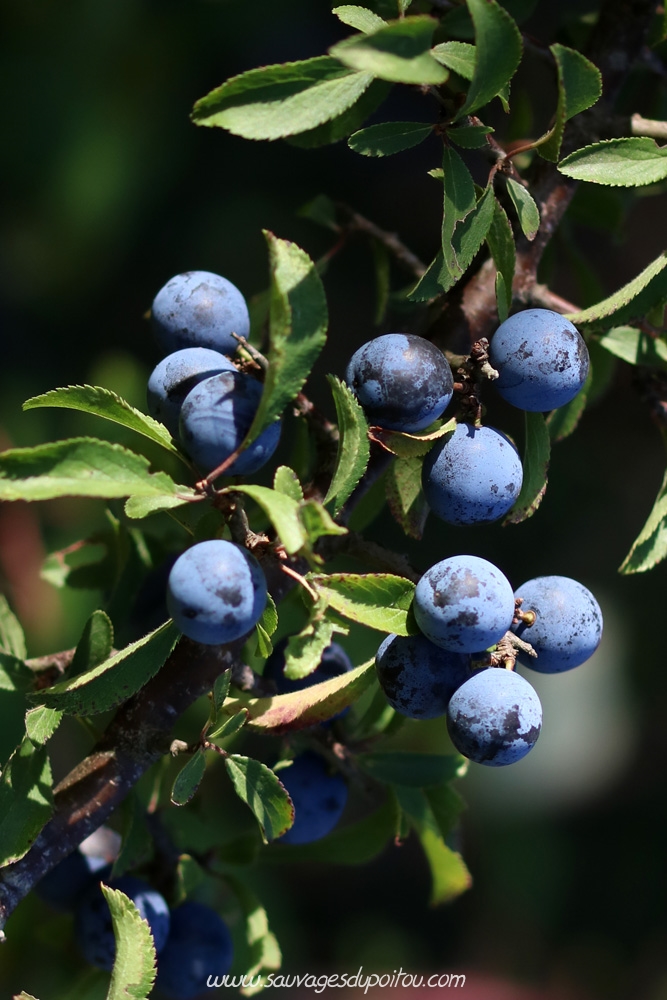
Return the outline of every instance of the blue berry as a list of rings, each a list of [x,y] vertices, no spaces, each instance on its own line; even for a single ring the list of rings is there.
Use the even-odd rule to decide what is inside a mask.
[[[188,901],[171,911],[171,925],[168,939],[159,957],[156,985],[160,992],[172,1000],[193,1000],[207,989],[207,980],[209,976],[221,978],[229,972],[233,957],[233,946],[230,931],[224,922],[214,910],[198,902]]]
[[[423,466],[422,483],[426,500],[435,514],[447,523],[458,525],[496,521],[511,509],[521,490],[523,471],[520,459],[515,447],[503,433],[491,427],[476,428],[470,423],[458,423],[454,432],[435,444],[426,457]]]
[[[75,914],[75,936],[87,962],[101,969],[112,970],[116,952],[111,914],[100,887],[97,883],[81,900]],[[132,900],[137,907],[141,916],[148,922],[153,936],[156,952],[160,952],[165,945],[169,931],[170,921],[169,909],[163,897],[147,883],[132,876],[123,876],[110,883],[111,888],[120,890]]]
[[[232,356],[239,344],[231,334],[247,337],[249,332],[249,316],[245,300],[238,288],[225,278],[207,271],[191,271],[177,275],[168,281],[156,295],[152,305],[151,318],[156,339],[165,353],[171,353],[184,348],[196,346],[210,348]]]
[[[258,621],[265,607],[267,591],[264,573],[254,556],[238,545],[224,540],[213,539],[196,544],[181,554],[170,571],[167,589],[167,608],[177,627],[189,638],[204,644],[228,643],[248,633]]]
[[[419,628],[429,640],[444,649],[461,653],[473,653],[497,643],[511,626],[515,605],[513,592],[508,580],[494,564],[475,556],[458,555],[439,562],[426,571],[417,585],[414,600],[414,613]]]
[[[527,411],[544,412],[563,406],[576,396],[585,383],[588,374],[590,362],[586,344],[574,325],[558,313],[545,309],[529,309],[515,314],[500,325],[493,336],[489,352],[490,363],[500,374],[494,384],[502,398],[514,406]]]
[[[290,795],[295,809],[294,825],[280,838],[284,843],[303,844],[323,838],[335,827],[341,816],[347,801],[348,789],[344,779],[338,774],[330,773],[328,766],[321,756],[312,752],[305,752],[298,756],[290,766],[280,770],[278,776]]]
[[[574,668],[589,659],[597,648],[601,639],[603,622],[600,607],[592,593],[583,585],[572,579],[560,576],[544,576],[529,581],[517,589],[515,596],[523,599],[522,611],[535,611],[537,617],[531,626],[521,622],[512,626],[513,632],[530,644],[537,654],[537,660],[519,651],[518,658],[521,664],[542,673],[557,673]]]
[[[418,336],[406,334],[386,334],[369,341],[356,351],[349,362],[346,373],[346,381],[355,394],[371,423],[390,429],[407,432],[416,432],[426,428],[443,413],[453,394],[453,381],[450,367],[441,351],[430,342]]]
[[[430,719],[445,714],[449,701],[455,690],[471,676],[470,656],[444,650],[421,635],[403,636],[389,635],[382,642],[377,652],[375,664],[378,681],[391,706],[402,715],[417,719]]]
[[[93,884],[105,879],[111,870],[111,866],[105,858],[88,856],[76,849],[41,879],[35,888],[36,894],[56,909],[64,911],[73,910],[82,894]]]
[[[448,731],[453,744],[458,751],[472,761],[490,766],[501,766],[518,761],[532,749],[539,735],[542,722],[542,710],[538,695],[528,682],[512,671],[500,668],[486,668],[478,671],[455,692],[450,701],[447,716]]]
[[[216,351],[207,348],[195,347],[180,350],[168,355],[154,369],[149,379],[147,389],[147,403],[149,414],[164,424],[175,438],[178,434],[179,416],[184,399],[196,384],[223,371],[233,371],[237,370],[228,358]]]
[[[179,435],[183,447],[201,469],[210,472],[224,462],[240,445],[251,426],[262,395],[262,385],[253,378],[237,371],[229,371],[209,378],[195,386],[186,397],[181,409]],[[280,441],[281,421],[276,421],[263,431],[226,470],[226,475],[245,475],[255,472],[270,459]]]

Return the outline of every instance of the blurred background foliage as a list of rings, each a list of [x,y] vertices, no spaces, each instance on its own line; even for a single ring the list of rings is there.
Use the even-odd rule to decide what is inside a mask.
[[[0,226],[0,446],[25,445],[81,433],[115,434],[112,426],[57,409],[20,413],[23,399],[58,385],[86,382],[108,386],[143,408],[146,377],[158,358],[145,317],[155,292],[170,276],[187,269],[217,270],[252,297],[268,282],[263,227],[297,242],[316,258],[332,246],[333,236],[298,214],[320,192],[348,204],[403,239],[424,261],[431,258],[439,240],[440,186],[425,173],[439,163],[436,139],[386,161],[361,159],[343,144],[319,149],[244,141],[221,131],[195,128],[187,118],[194,101],[232,74],[262,64],[316,56],[348,32],[323,5],[301,0],[249,4],[231,0],[7,0],[0,10],[0,67],[5,125],[0,180],[4,196]],[[428,909],[429,876],[416,843],[391,848],[366,868],[265,866],[255,877],[291,971],[433,969],[482,974],[534,986],[531,998],[667,998],[667,867],[663,861],[667,815],[667,675],[664,666],[665,565],[644,576],[620,577],[616,570],[643,524],[663,476],[664,452],[660,435],[632,384],[632,371],[618,362],[605,393],[590,407],[575,435],[554,449],[548,493],[536,517],[517,527],[451,528],[430,520],[422,543],[407,541],[385,513],[374,522],[369,535],[409,555],[419,570],[448,555],[466,550],[496,561],[516,586],[532,576],[555,573],[579,578],[597,594],[607,621],[603,645],[591,663],[563,677],[532,676],[546,707],[543,734],[531,757],[503,772],[473,766],[461,788],[469,802],[459,841],[475,882],[472,890],[450,906]],[[633,194],[583,186],[544,261],[542,281],[583,307],[630,279],[663,249],[667,201],[664,185]],[[77,500],[0,507],[0,581],[27,630],[30,656],[73,645],[100,594],[52,587],[38,575],[44,556],[104,527],[103,505]],[[357,345],[396,326],[375,327],[375,276],[371,248],[359,238],[331,261],[325,277],[331,316],[330,339],[307,391],[333,417],[323,372],[341,373]],[[19,907],[0,955],[1,995],[26,987],[51,1000],[79,964],[65,922],[32,898]],[[528,52],[513,88],[513,117],[494,109],[490,119],[502,140],[540,134],[553,111],[556,90],[546,68]],[[576,46],[597,8],[594,3],[541,1],[524,26],[535,37]],[[621,98],[622,110],[662,119],[667,107],[656,77],[662,50],[634,73]],[[433,110],[422,96],[403,87],[382,110],[385,118],[429,118]],[[404,727],[400,745],[438,750],[448,746],[442,720]],[[90,744],[72,724],[54,746],[54,768],[61,777]],[[488,421],[521,438],[518,416],[490,393]],[[345,643],[358,664],[372,654],[380,636],[352,634]],[[1,721],[3,752],[16,742],[8,708]]]

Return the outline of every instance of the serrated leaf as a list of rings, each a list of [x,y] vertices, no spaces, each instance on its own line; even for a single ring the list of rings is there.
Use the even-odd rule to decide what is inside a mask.
[[[597,67],[578,51],[559,44],[554,44],[549,47],[556,61],[558,84],[558,99],[555,122],[547,141],[540,144],[538,150],[541,156],[553,162],[557,162],[566,122],[597,102],[602,92],[602,77]]]
[[[315,128],[290,137],[286,140],[289,144],[300,148],[315,148],[340,141],[359,129],[362,125],[380,106],[388,95],[392,88],[391,84],[381,80],[374,80],[351,107],[341,114]]]
[[[42,746],[49,740],[60,724],[64,713],[60,711],[44,706],[38,706],[27,711],[25,719],[26,733],[30,741],[37,747]]]
[[[635,327],[619,326],[606,331],[596,342],[611,354],[633,365],[656,366],[662,367],[667,361],[667,344],[663,339],[651,337]]]
[[[290,637],[285,651],[285,660],[284,675],[291,680],[299,680],[309,675],[319,666],[324,650],[331,644],[334,634],[348,635],[349,630],[326,618],[322,617],[311,622],[297,635]]]
[[[447,755],[396,751],[379,751],[359,754],[356,759],[361,768],[377,780],[382,782],[420,788],[431,786],[441,785],[458,776],[465,759],[456,753]]]
[[[4,595],[0,594],[0,649],[23,661],[27,654],[24,633],[19,621],[11,609]]]
[[[457,113],[456,118],[460,119],[485,105],[502,91],[514,75],[522,56],[522,41],[520,32],[510,15],[494,0],[468,0],[468,7],[475,29],[475,51],[474,72],[465,103]]]
[[[269,248],[271,278],[270,332],[269,365],[259,406],[244,442],[244,448],[278,418],[288,403],[294,399],[301,389],[326,341],[328,318],[326,301],[323,287],[315,266],[309,256],[294,243],[276,238],[272,233],[264,232]]]
[[[391,82],[413,84],[442,84],[448,79],[449,72],[430,55],[430,45],[437,21],[429,16],[415,16],[393,21],[370,34],[356,35],[337,43],[329,51],[330,55],[352,69],[360,71]]]
[[[373,436],[385,449],[402,458],[424,457],[436,441],[453,432],[456,427],[456,419],[452,418],[448,421],[440,423],[433,429],[427,429],[420,434],[411,434],[406,432],[394,431],[378,427],[373,428]]]
[[[408,623],[408,614],[414,596],[415,584],[406,578],[387,573],[371,574],[337,573],[333,574],[309,574],[307,579],[318,591],[327,604],[344,617],[383,632],[405,635],[411,634]]]
[[[507,178],[507,190],[516,210],[520,225],[527,239],[532,241],[537,234],[540,224],[540,213],[534,200],[527,188],[512,178]]]
[[[171,803],[176,806],[183,806],[193,798],[202,780],[206,770],[205,753],[201,750],[197,750],[190,758],[177,775],[172,788],[170,799]]]
[[[246,710],[241,710],[230,718],[226,719],[218,725],[210,732],[207,733],[207,739],[221,742],[232,737],[245,725],[248,719],[248,714]]]
[[[71,676],[90,670],[102,663],[110,656],[113,647],[114,633],[112,622],[104,611],[95,610],[85,624],[81,638],[77,645],[70,669]]]
[[[653,507],[645,524],[619,569],[622,574],[628,575],[647,571],[663,560],[667,555],[667,472]]]
[[[495,202],[492,187],[488,186],[481,196],[474,210],[467,215],[457,226],[453,235],[452,244],[458,266],[464,274],[485,240],[493,219]],[[445,282],[441,276],[445,292],[459,279],[454,268]]]
[[[23,660],[7,653],[0,653],[0,691],[12,692],[16,691],[25,692],[31,687],[34,680],[34,674],[26,665]]]
[[[443,289],[441,284],[440,277],[445,268],[444,257],[441,247],[437,252],[436,256],[415,286],[408,294],[408,300],[416,302],[430,301],[442,293]]]
[[[232,77],[195,103],[191,119],[198,125],[221,127],[248,139],[275,140],[311,130],[340,115],[353,105],[369,86],[373,78],[372,74],[351,72],[335,58],[323,56],[296,62],[260,67]]]
[[[297,475],[292,469],[287,466],[280,466],[274,474],[273,489],[289,497],[297,502],[301,502],[304,498],[302,486]]]
[[[370,455],[370,444],[368,438],[368,426],[364,412],[348,386],[335,376],[327,374],[327,379],[331,387],[336,408],[339,433],[338,451],[335,470],[324,503],[335,501],[334,512],[338,513],[349,498],[366,470]]]
[[[427,796],[423,790],[401,786],[396,786],[399,803],[406,814],[420,841],[430,868],[432,884],[430,905],[439,905],[449,901],[468,889],[473,881],[460,854],[452,850],[445,844],[437,821],[430,806]]]
[[[318,861],[328,864],[359,865],[368,863],[382,852],[388,843],[393,840],[399,819],[399,811],[396,797],[389,788],[388,793],[383,804],[371,814],[356,822],[334,831],[319,841],[298,845],[276,843],[262,855],[262,861],[270,863],[290,863],[298,861]]]
[[[349,529],[336,523],[322,504],[314,500],[309,500],[300,504],[299,515],[310,544],[314,545],[319,538],[325,536],[338,536],[346,534]]]
[[[575,325],[588,324],[595,326],[600,325],[607,328],[625,323],[634,318],[642,317],[653,305],[667,297],[667,252],[663,252],[636,277],[608,298],[584,310],[566,315]]]
[[[244,953],[239,957],[245,972],[244,980],[248,985],[241,987],[240,992],[243,996],[251,996],[263,989],[263,984],[257,982],[263,972],[280,968],[282,959],[279,946],[270,928],[267,914],[261,903],[253,891],[237,877],[226,874],[225,879],[234,893],[240,905],[244,920]]]
[[[441,244],[444,261],[443,275],[440,276],[441,284],[446,283],[449,278],[457,279],[463,275],[464,266],[458,261],[453,243],[456,227],[474,211],[477,205],[473,178],[459,154],[449,146],[444,146],[442,163],[444,199]]]
[[[149,496],[130,496],[125,503],[124,510],[127,517],[138,520],[163,511],[171,510],[175,508],[185,506],[199,496],[191,487],[176,484],[177,495]]]
[[[418,456],[392,463],[388,471],[386,481],[386,497],[392,515],[408,536],[420,540],[422,537],[429,510],[422,488],[422,475],[423,457]]]
[[[270,841],[282,835],[294,823],[294,807],[288,793],[275,773],[263,763],[254,759],[238,755],[228,755],[225,759],[225,767],[237,794],[249,807],[257,819],[266,841]]]
[[[470,126],[463,126],[453,127],[447,130],[447,135],[449,139],[461,147],[468,149],[476,149],[481,148],[487,145],[487,136],[496,130],[488,126],[480,125],[472,125]]]
[[[571,401],[563,406],[552,411],[547,417],[546,421],[551,441],[559,442],[569,436],[576,428],[586,408],[589,393],[593,384],[594,374],[594,368],[591,364],[583,387]]]
[[[654,140],[647,137],[621,137],[597,142],[581,148],[571,153],[558,163],[558,170],[566,176],[576,180],[613,186],[628,187],[637,187],[659,182],[667,178],[667,148],[658,146]]]
[[[336,15],[343,23],[355,29],[364,33],[371,33],[387,25],[387,23],[383,18],[367,8],[361,6],[351,5],[343,5],[332,8],[332,13]]]
[[[155,442],[189,466],[187,458],[175,444],[170,433],[163,424],[131,406],[128,402],[111,390],[102,387],[85,385],[77,385],[57,388],[46,393],[29,399],[23,405],[23,411],[43,407],[57,407],[77,410],[96,415],[130,429]]]
[[[126,497],[131,495],[148,496],[177,493],[180,489],[165,472],[149,473],[149,463],[147,459],[116,444],[90,438],[74,438],[28,448],[10,449],[0,454],[0,500],[44,500],[67,496],[94,497],[110,499]]]
[[[97,666],[69,680],[62,681],[33,695],[33,699],[70,714],[81,715],[93,715],[114,708],[142,688],[158,671],[172,651],[181,634],[171,620],[148,635],[124,648]]]
[[[148,922],[142,918],[135,904],[123,892],[102,885],[102,891],[110,910],[116,944],[116,954],[107,996],[107,1000],[147,1000],[151,993],[156,974],[156,953],[153,939]]]
[[[348,140],[348,145],[352,150],[365,156],[380,157],[393,154],[415,146],[425,140],[433,132],[433,126],[429,123],[420,123],[399,121],[377,124],[353,133]]]
[[[273,646],[270,636],[260,623],[258,622],[255,627],[255,633],[257,642],[255,655],[263,659],[269,658],[273,651]]]
[[[538,509],[546,490],[550,453],[550,437],[543,413],[525,412],[525,439],[523,459],[523,481],[520,493],[514,505],[504,520],[502,524],[517,524],[527,519]]]
[[[287,552],[292,554],[298,551],[305,543],[306,537],[299,515],[299,504],[289,496],[269,488],[252,484],[235,486],[222,492],[233,492],[242,493],[250,497],[260,506],[271,522]]]
[[[516,253],[513,232],[507,216],[501,205],[496,201],[494,207],[494,215],[486,239],[492,257],[497,270],[497,274],[503,281],[496,285],[499,318],[502,323],[506,319],[512,303],[512,287],[515,268]]]
[[[466,80],[471,81],[474,75],[475,63],[475,45],[466,42],[456,41],[448,41],[435,45],[431,50],[432,55],[442,64]]]
[[[314,684],[302,690],[290,694],[254,699],[239,698],[230,700],[225,707],[226,711],[233,712],[242,708],[247,709],[250,717],[248,724],[251,728],[276,734],[312,726],[332,718],[357,699],[375,678],[374,660],[340,676]]]
[[[0,776],[0,867],[14,863],[26,854],[51,816],[53,805],[51,768],[46,750],[42,747],[37,747],[26,737],[10,757]]]
[[[267,594],[267,602],[259,622],[270,637],[274,634],[278,625],[278,611],[274,600],[271,594]]]
[[[213,689],[213,704],[216,714],[220,711],[228,695],[231,681],[231,672],[228,668],[216,678]]]

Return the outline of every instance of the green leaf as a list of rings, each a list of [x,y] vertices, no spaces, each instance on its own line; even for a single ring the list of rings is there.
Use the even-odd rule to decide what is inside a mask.
[[[198,125],[221,127],[248,139],[275,140],[311,130],[340,115],[353,105],[369,86],[373,78],[371,74],[350,72],[335,58],[321,56],[297,62],[260,67],[233,77],[198,101],[193,108],[192,119]]]
[[[364,33],[371,33],[381,28],[386,26],[387,22],[374,12],[362,6],[350,5],[343,5],[332,8],[332,13],[336,15],[343,23],[355,29]]]
[[[278,614],[275,602],[271,594],[267,594],[267,602],[259,622],[270,637],[274,634],[278,625]]]
[[[64,713],[60,711],[44,706],[38,706],[27,711],[25,719],[26,733],[29,739],[36,747],[43,746],[50,738],[59,726]]]
[[[272,233],[265,232],[270,257],[271,285],[269,366],[259,407],[244,442],[245,448],[280,416],[287,404],[293,400],[300,391],[325,343],[328,318],[325,294],[315,266],[306,253],[293,243],[276,238]]]
[[[433,132],[433,127],[430,123],[400,122],[383,123],[369,127],[353,133],[348,140],[348,146],[356,152],[366,156],[380,157],[393,154],[415,146],[425,140]]]
[[[23,411],[43,407],[57,407],[73,409],[96,415],[128,428],[155,442],[189,466],[188,460],[176,445],[165,426],[151,417],[134,408],[125,400],[111,390],[101,387],[85,385],[77,385],[57,388],[46,393],[29,399],[23,405]]]
[[[231,678],[231,672],[228,668],[216,678],[213,689],[213,706],[217,714],[220,711],[229,693]]]
[[[146,820],[146,808],[136,790],[125,799],[123,806],[123,819],[121,848],[113,864],[110,881],[114,880],[127,872],[151,860],[154,853],[154,842]]]
[[[23,661],[27,654],[24,634],[21,626],[17,618],[12,611],[4,595],[0,594],[0,649]]]
[[[421,788],[443,784],[458,776],[466,759],[457,754],[445,755],[396,751],[361,753],[356,758],[360,767],[377,780],[383,782]]]
[[[69,680],[62,681],[33,695],[33,699],[70,714],[87,716],[101,713],[117,706],[141,689],[159,670],[175,646],[180,634],[173,622],[168,621],[150,634],[129,645],[92,669],[80,674]]]
[[[512,178],[507,178],[507,190],[516,210],[520,225],[527,239],[531,241],[536,237],[540,225],[540,213],[534,200],[527,188]]]
[[[414,596],[415,584],[405,578],[387,573],[374,574],[336,573],[319,575],[309,574],[307,579],[332,608],[348,619],[383,632],[404,635],[412,634],[408,622],[408,614]]]
[[[24,692],[33,686],[35,675],[22,660],[12,655],[5,653],[0,653],[0,691],[11,692]]]
[[[121,891],[102,885],[102,891],[111,912],[116,948],[116,954],[107,996],[107,1000],[147,1000],[152,991],[156,973],[156,952],[152,934],[148,922],[142,918],[135,904]]]
[[[264,659],[268,658],[273,653],[273,645],[271,641],[271,638],[259,621],[255,627],[255,633],[257,642],[256,651],[257,656]]]
[[[24,738],[5,766],[0,777],[0,867],[13,863],[25,855],[51,816],[53,807],[51,766],[44,747],[35,747],[28,738]]]
[[[449,146],[445,146],[443,152],[443,179],[444,199],[441,246],[444,257],[444,276],[441,275],[441,284],[446,284],[450,276],[455,280],[462,276],[464,267],[457,259],[456,252],[453,244],[456,227],[475,210],[477,204],[473,178],[459,154]]]
[[[331,644],[334,634],[348,635],[349,630],[326,618],[320,616],[308,624],[299,634],[290,637],[285,652],[285,662],[284,675],[291,680],[299,680],[309,675],[318,667],[325,649]]]
[[[174,806],[183,806],[193,798],[202,780],[206,770],[205,753],[201,750],[197,750],[190,758],[177,775],[173,785],[170,800]]]
[[[44,444],[32,448],[10,449],[0,454],[0,500],[45,500],[66,496],[95,497],[108,499],[125,497],[130,495],[149,496],[177,493],[180,489],[165,472],[149,474],[149,460],[116,444],[90,438],[74,438],[68,440]]]
[[[276,774],[264,764],[254,759],[238,755],[230,755],[225,758],[225,767],[237,794],[249,807],[257,819],[265,840],[270,841],[280,836],[290,828],[294,821],[294,807],[289,795]]]
[[[612,354],[633,365],[662,366],[667,362],[667,344],[664,340],[651,337],[634,327],[620,326],[609,330],[600,337],[597,341],[599,345]]]
[[[407,296],[409,301],[418,302],[429,301],[434,299],[441,294],[443,290],[440,277],[445,270],[444,257],[441,247],[437,252],[436,256],[429,266],[424,274]]]
[[[383,322],[387,310],[391,288],[391,259],[387,247],[378,239],[371,239],[371,246],[373,257],[375,273],[376,295],[376,307],[374,321],[377,326]]]
[[[299,515],[310,544],[313,545],[321,536],[338,536],[346,534],[348,529],[336,523],[322,504],[314,500],[309,500],[300,504]]]
[[[525,412],[525,440],[523,460],[523,484],[517,500],[504,520],[502,524],[514,524],[522,522],[532,515],[539,506],[546,490],[550,451],[550,437],[543,413]]]
[[[296,502],[301,502],[304,498],[303,490],[297,474],[290,467],[282,465],[276,470],[273,483],[273,489],[289,497]]]
[[[127,517],[137,520],[147,517],[154,513],[170,510],[179,507],[186,506],[192,501],[187,498],[201,498],[191,487],[179,485],[175,487],[179,495],[137,496],[130,496],[125,503],[124,510]]]
[[[438,831],[443,838],[448,836],[456,825],[462,812],[466,807],[464,801],[457,791],[449,784],[436,786],[432,786],[424,789],[423,793],[437,826]]]
[[[355,701],[375,679],[374,660],[340,676],[314,684],[303,690],[290,694],[254,699],[240,698],[230,700],[225,707],[226,711],[233,712],[243,708],[247,709],[250,717],[248,725],[255,729],[276,734],[312,726],[331,718]]]
[[[271,522],[287,552],[292,554],[298,551],[305,544],[306,536],[299,515],[299,504],[289,496],[266,487],[248,484],[235,486],[221,493],[229,492],[242,493],[250,497],[260,506]]]
[[[21,993],[14,996],[12,1000],[38,1000],[34,996],[23,991]]]
[[[515,268],[516,253],[512,229],[507,216],[501,205],[496,201],[494,207],[494,215],[486,238],[488,246],[496,267],[498,275],[502,278],[502,282],[496,285],[496,292],[499,318],[502,323],[507,318],[512,302],[512,287]]]
[[[487,136],[496,130],[488,126],[480,125],[473,125],[469,126],[458,126],[447,129],[447,137],[462,148],[473,149],[481,148],[487,145]]]
[[[352,106],[340,115],[311,130],[289,137],[286,141],[291,145],[303,148],[315,148],[340,141],[359,129],[367,118],[377,110],[388,95],[392,88],[391,84],[381,80],[374,80],[370,85]]]
[[[250,985],[241,987],[240,992],[242,996],[251,996],[263,990],[263,984],[257,984],[257,978],[266,971],[280,969],[282,958],[277,940],[270,929],[267,914],[254,892],[242,880],[226,874],[225,879],[238,900],[244,919],[244,947],[241,955],[237,958],[245,972],[244,980]]]
[[[396,786],[399,803],[406,814],[420,841],[430,868],[432,882],[431,905],[438,905],[449,901],[468,889],[471,884],[471,877],[460,854],[450,849],[444,842],[438,821],[432,810],[427,795],[423,790],[402,786]]]
[[[468,0],[468,7],[475,29],[475,53],[474,72],[465,103],[457,113],[456,118],[460,119],[485,105],[505,88],[515,73],[522,56],[522,41],[520,32],[510,15],[494,0]]]
[[[557,162],[563,136],[565,124],[571,118],[595,104],[601,95],[602,89],[602,80],[600,72],[597,67],[577,51],[559,44],[552,44],[550,49],[556,61],[558,80],[558,101],[554,124],[548,140],[540,144],[537,151],[546,159]]]
[[[422,488],[422,475],[423,457],[418,456],[394,462],[389,468],[386,480],[386,497],[392,515],[408,536],[420,540],[422,537],[429,510]]]
[[[339,431],[339,442],[335,470],[324,503],[335,501],[334,510],[337,515],[353,492],[366,470],[370,454],[370,444],[368,438],[368,426],[364,412],[352,392],[346,384],[333,375],[328,375],[327,379],[331,387],[336,408]]]
[[[469,43],[457,41],[447,41],[436,45],[430,50],[436,60],[466,80],[471,81],[474,75],[475,63],[475,46]]]
[[[558,168],[564,175],[576,180],[613,186],[636,187],[656,183],[667,178],[667,148],[658,146],[654,140],[647,137],[622,137],[597,142],[578,149],[559,162]]]
[[[420,434],[411,434],[406,432],[394,431],[378,427],[373,429],[373,438],[381,444],[385,449],[402,458],[424,457],[436,441],[441,439],[455,430],[456,426],[456,419],[452,418],[446,422],[437,421],[434,429],[427,429]]]
[[[416,16],[394,21],[370,34],[356,35],[337,43],[329,51],[330,55],[352,69],[368,73],[377,78],[392,82],[412,84],[442,84],[448,79],[448,72],[431,56],[430,47],[433,34],[438,22],[429,16]]]
[[[321,840],[301,845],[296,845],[276,843],[262,855],[262,861],[272,863],[305,861],[322,862],[328,864],[357,865],[366,864],[379,855],[394,837],[398,825],[399,811],[396,797],[389,788],[387,796],[381,807],[362,819],[332,832]]]
[[[485,189],[474,210],[467,215],[457,226],[452,239],[452,244],[460,274],[453,267],[448,276],[440,275],[444,291],[448,290],[468,268],[485,240],[494,216],[495,199],[492,187],[490,186]]]
[[[649,264],[639,275],[606,299],[584,310],[566,315],[577,326],[584,324],[599,325],[606,329],[625,323],[634,318],[643,317],[650,308],[667,297],[667,250]]]
[[[569,436],[576,428],[586,408],[588,397],[594,380],[594,369],[591,363],[586,381],[583,387],[571,401],[565,405],[552,411],[547,417],[546,421],[551,441],[558,442]]]
[[[207,733],[207,739],[215,741],[219,743],[232,737],[244,726],[248,719],[248,714],[246,710],[241,710],[230,718],[228,718],[223,722],[216,726],[212,731]]]
[[[663,560],[667,555],[667,473],[666,473],[655,503],[645,524],[619,569],[621,573],[628,575],[647,571]]]
[[[72,676],[92,669],[105,661],[111,654],[113,646],[114,634],[112,622],[104,611],[95,610],[86,623],[80,640],[77,645],[70,669],[70,673]]]

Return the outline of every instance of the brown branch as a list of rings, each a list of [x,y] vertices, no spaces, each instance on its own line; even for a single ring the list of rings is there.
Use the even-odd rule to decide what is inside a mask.
[[[346,218],[345,226],[348,231],[364,233],[374,238],[384,245],[400,264],[412,275],[417,279],[421,278],[428,268],[399,238],[395,233],[387,232],[343,203],[339,203],[336,207],[343,212]]]

